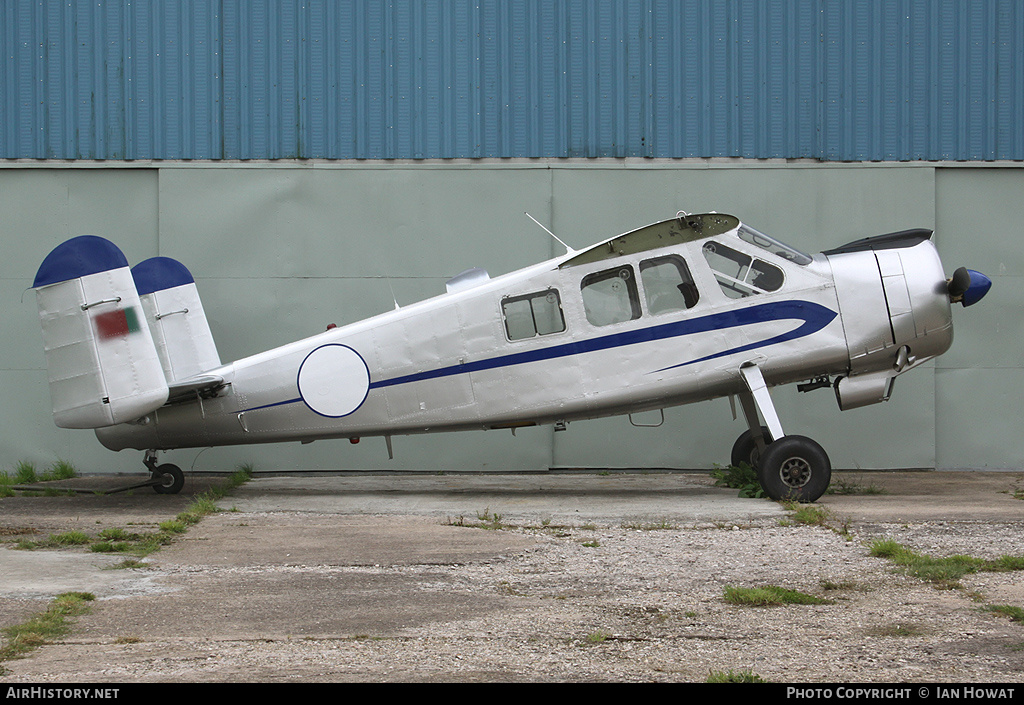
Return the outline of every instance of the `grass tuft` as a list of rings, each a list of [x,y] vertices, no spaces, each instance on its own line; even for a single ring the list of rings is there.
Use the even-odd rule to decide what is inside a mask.
[[[1024,610],[1019,607],[1008,605],[989,605],[985,608],[990,612],[1007,616],[1013,621],[1019,623],[1024,623]]]
[[[715,486],[738,489],[740,498],[765,498],[766,496],[757,477],[756,471],[747,463],[741,463],[737,466],[733,464],[725,468],[715,465],[710,475],[715,479]]]
[[[91,593],[79,592],[67,592],[57,596],[45,612],[35,615],[25,622],[4,628],[2,632],[9,642],[0,651],[0,662],[22,657],[34,649],[69,633],[71,626],[69,618],[85,614],[90,610],[87,604],[96,598]]]
[[[41,480],[43,481],[62,480],[77,477],[77,472],[71,463],[65,460],[58,460],[42,475]]]
[[[710,683],[767,683],[763,678],[755,674],[749,669],[743,669],[736,671],[731,669],[727,671],[710,671],[705,682]]]
[[[834,476],[827,493],[834,495],[880,495],[887,494],[886,490],[877,486],[872,484],[862,485],[857,479],[840,476]]]
[[[834,604],[832,601],[794,590],[772,585],[767,585],[762,587],[750,588],[727,586],[724,592],[724,598],[727,603],[744,606],[777,606],[787,604],[818,605]]]
[[[956,582],[965,575],[980,572],[1003,572],[1024,570],[1024,557],[1005,555],[993,560],[983,559],[961,554],[944,557],[933,557],[919,554],[890,539],[882,539],[872,542],[870,549],[870,555],[890,560],[906,573],[925,581],[941,586],[956,586]]]
[[[23,460],[18,462],[14,474],[15,484],[28,484],[37,482],[38,480],[35,464],[30,461]]]

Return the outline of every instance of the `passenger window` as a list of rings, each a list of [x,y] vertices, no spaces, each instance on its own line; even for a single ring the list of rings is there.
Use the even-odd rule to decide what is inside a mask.
[[[691,308],[698,302],[699,294],[685,262],[682,258],[673,255],[644,261],[639,266],[648,310],[652,315]]]
[[[604,326],[639,318],[641,314],[636,284],[633,275],[632,267],[625,266],[584,276],[581,287],[584,306],[587,319],[595,326]]]
[[[723,292],[730,298],[740,298],[759,293],[775,291],[782,286],[784,279],[783,272],[778,267],[740,252],[716,242],[708,242],[702,248],[706,260],[713,270]]]
[[[502,299],[502,308],[509,340],[518,340],[565,331],[565,322],[560,303],[560,298],[556,290],[551,289],[546,291]]]

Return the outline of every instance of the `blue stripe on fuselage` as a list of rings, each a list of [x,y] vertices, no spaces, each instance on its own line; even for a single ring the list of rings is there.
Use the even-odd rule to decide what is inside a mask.
[[[810,335],[822,329],[836,317],[837,313],[819,304],[803,301],[781,301],[733,310],[692,319],[686,319],[640,329],[496,357],[378,381],[370,384],[371,389],[388,387],[395,385],[554,359],[712,331],[729,329],[751,324],[781,320],[802,320],[803,324],[789,332],[766,339],[667,367],[663,369],[679,367]]]
[[[561,358],[707,332],[726,330],[759,323],[786,320],[799,320],[803,323],[789,332],[655,370],[660,372],[812,335],[831,323],[838,314],[819,304],[806,301],[781,301],[768,303],[613,334],[480,360],[372,382],[369,389],[379,389],[414,382],[443,378],[450,376]],[[301,402],[301,397],[256,407],[248,411]]]

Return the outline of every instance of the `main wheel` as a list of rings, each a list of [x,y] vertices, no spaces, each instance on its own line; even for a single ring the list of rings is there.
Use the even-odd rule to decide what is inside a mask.
[[[758,479],[765,493],[774,500],[793,500],[801,502],[814,502],[824,494],[830,484],[831,474],[830,460],[822,447],[811,439],[800,436],[786,436],[769,444],[760,458],[757,468]]]
[[[158,484],[153,485],[154,490],[158,493],[163,494],[177,494],[183,488],[184,482],[184,475],[182,471],[178,466],[171,464],[163,464],[156,467],[153,471],[153,479],[158,480]]]
[[[731,456],[731,465],[737,466],[744,462],[752,468],[756,468],[760,459],[761,453],[754,438],[753,432],[748,429],[741,434],[733,445]],[[770,444],[772,439],[767,426],[762,426],[761,431],[766,444]]]

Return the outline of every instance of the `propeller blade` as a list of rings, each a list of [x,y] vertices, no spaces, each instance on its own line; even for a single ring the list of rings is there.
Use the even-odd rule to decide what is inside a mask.
[[[960,267],[954,272],[953,276],[948,283],[948,292],[951,300],[955,302],[960,300],[962,296],[966,293],[971,283],[970,271],[965,267]]]

